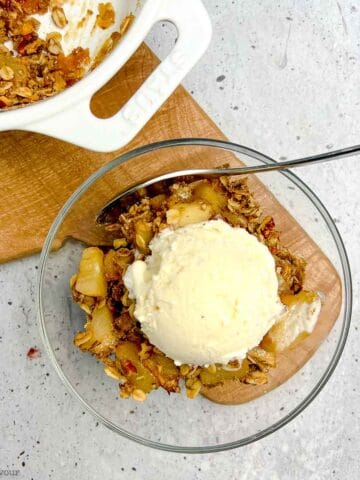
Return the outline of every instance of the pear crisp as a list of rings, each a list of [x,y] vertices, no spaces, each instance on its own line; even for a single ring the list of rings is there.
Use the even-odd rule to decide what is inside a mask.
[[[0,110],[26,105],[57,94],[82,79],[89,70],[96,67],[108,52],[112,50],[119,40],[129,27],[133,19],[132,14],[125,18],[118,32],[112,33],[106,41],[106,48],[102,47],[96,57],[95,62],[90,58],[89,49],[78,46],[67,55],[63,53],[62,42],[63,38],[62,31],[68,23],[63,6],[67,0],[0,0]],[[88,15],[97,15],[96,20],[98,27],[105,30],[114,24],[115,13],[111,3],[99,4],[99,12],[88,11]],[[41,16],[50,12],[53,25],[61,30],[49,33],[45,39],[38,35]]]
[[[215,364],[204,366],[186,364],[176,365],[174,361],[149,342],[134,314],[135,302],[131,300],[123,279],[128,266],[136,259],[144,259],[150,254],[149,245],[152,238],[167,228],[177,229],[187,225],[214,219],[222,219],[232,226],[245,229],[267,247],[273,256],[279,281],[279,297],[286,306],[299,301],[311,302],[316,293],[303,291],[305,260],[294,255],[282,245],[272,217],[264,214],[248,188],[247,179],[243,177],[233,178],[226,177],[198,179],[198,177],[178,180],[159,193],[150,187],[139,192],[139,198],[136,203],[119,212],[117,221],[104,227],[114,235],[113,247],[88,247],[83,251],[78,273],[73,276],[70,283],[73,298],[86,313],[87,319],[83,330],[75,335],[74,342],[78,348],[95,356],[104,366],[104,373],[119,382],[120,397],[143,401],[151,391],[160,387],[169,392],[180,392],[181,384],[185,384],[186,393],[189,398],[194,398],[200,393],[203,386],[212,387],[233,379],[248,384],[257,385],[266,383],[270,369],[276,368],[276,354],[282,333],[277,324],[269,330],[258,346],[250,350],[242,361],[232,360],[227,365]],[[295,340],[303,339],[304,334]]]

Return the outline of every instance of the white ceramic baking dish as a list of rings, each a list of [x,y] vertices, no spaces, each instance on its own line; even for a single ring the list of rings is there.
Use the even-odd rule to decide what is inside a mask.
[[[105,152],[115,150],[127,144],[141,129],[173,91],[206,50],[211,37],[211,26],[209,18],[201,0],[145,0],[141,2],[134,0],[112,0],[116,13],[116,29],[127,14],[131,12],[135,13],[135,19],[129,30],[109,56],[93,71],[76,84],[55,96],[24,107],[0,112],[0,131],[23,130],[45,134],[92,150]],[[162,20],[167,20],[173,23],[178,31],[178,39],[173,49],[117,114],[107,119],[100,119],[94,116],[90,109],[90,99],[119,69],[137,49],[154,24]],[[68,36],[68,48],[78,45],[90,47],[91,55],[110,32],[100,32],[98,36],[90,35],[89,27],[80,32],[78,27],[74,28],[75,23],[70,21],[70,26],[78,32]],[[94,4],[94,0],[84,0],[81,9],[73,15],[82,15],[85,9]],[[53,25],[42,19],[42,32],[54,30]]]

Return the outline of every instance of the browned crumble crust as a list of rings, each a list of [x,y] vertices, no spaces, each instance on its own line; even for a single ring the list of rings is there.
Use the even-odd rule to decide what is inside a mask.
[[[49,33],[46,38],[41,38],[37,35],[40,24],[32,15],[45,13],[51,11],[52,20],[57,27],[64,28],[68,22],[62,7],[64,0],[0,0],[0,111],[13,107],[23,106],[57,94],[82,79],[90,67],[95,68],[115,45],[130,25],[133,19],[132,15],[126,17],[119,32],[114,32],[108,39],[90,66],[89,50],[79,47],[74,49],[69,55],[65,56],[63,52],[61,43],[62,37],[61,33],[55,32]],[[114,23],[115,13],[111,4],[99,4],[99,11],[97,17],[97,25],[101,28],[106,29]]]

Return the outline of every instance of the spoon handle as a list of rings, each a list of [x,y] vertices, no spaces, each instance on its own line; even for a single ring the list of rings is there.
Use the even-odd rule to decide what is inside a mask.
[[[317,164],[356,155],[360,153],[360,145],[353,146],[342,149],[323,153],[307,157],[270,164],[261,165],[257,166],[216,169],[216,172],[212,169],[206,170],[207,169],[201,171],[207,175],[229,175],[257,173],[261,172],[270,171],[284,170],[308,165]]]

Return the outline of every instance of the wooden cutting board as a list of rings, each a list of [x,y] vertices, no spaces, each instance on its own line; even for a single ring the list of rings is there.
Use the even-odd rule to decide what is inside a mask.
[[[120,154],[121,151],[104,154],[95,153],[45,136],[24,132],[1,132],[0,137],[0,183],[2,187],[2,200],[0,208],[0,262],[4,262],[40,251],[45,237],[54,218],[71,193],[93,172]],[[292,375],[307,361],[330,331],[338,316],[342,301],[340,280],[334,267],[316,244],[265,187],[262,183],[254,178],[251,182],[251,188],[255,193],[257,199],[267,212],[274,216],[277,226],[282,232],[283,243],[308,260],[307,288],[323,292],[327,297],[314,333],[291,351],[279,355],[277,368],[272,371],[268,384],[264,386],[251,386],[239,384],[228,384],[203,392],[212,400],[224,403],[240,403],[256,397],[274,388]],[[139,180],[166,171],[185,168],[218,166],[225,163],[238,164],[233,155],[217,150],[203,152],[195,147],[191,150],[163,151],[132,161],[119,169],[103,181],[95,194],[91,191],[84,196],[66,220],[57,238],[57,249],[68,236],[94,244],[106,240],[94,225],[95,215],[99,208],[117,192]],[[202,137],[224,139],[224,135],[186,91],[180,86],[133,141],[123,151],[163,139],[183,137]],[[108,117],[115,113],[138,87],[158,63],[158,58],[143,44],[136,53],[116,76],[96,94],[92,102],[92,109],[99,117]]]

